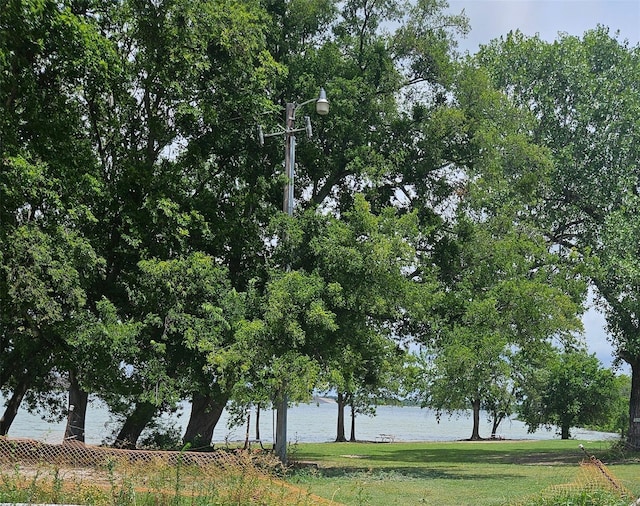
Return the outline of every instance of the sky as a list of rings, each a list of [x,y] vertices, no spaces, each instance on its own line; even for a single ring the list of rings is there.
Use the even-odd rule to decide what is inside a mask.
[[[612,35],[619,31],[621,40],[627,39],[632,46],[637,45],[640,41],[640,0],[449,0],[449,12],[460,13],[463,9],[470,21],[471,30],[466,38],[459,41],[459,50],[474,52],[478,46],[505,35],[510,31],[518,29],[526,35],[539,35],[543,40],[554,41],[560,33],[581,36],[588,30],[600,24],[609,28]]]
[[[459,40],[459,51],[474,53],[479,45],[504,36],[510,31],[519,30],[529,36],[537,35],[550,42],[558,38],[558,33],[580,36],[586,31],[601,25],[608,27],[612,36],[619,32],[618,39],[627,41],[631,47],[640,45],[640,0],[449,0],[449,12],[458,14],[463,10],[469,19],[471,30],[466,39]],[[594,309],[589,309],[584,316],[585,336],[590,352],[595,354],[605,366],[610,366],[613,360],[611,347],[606,338],[604,317]]]

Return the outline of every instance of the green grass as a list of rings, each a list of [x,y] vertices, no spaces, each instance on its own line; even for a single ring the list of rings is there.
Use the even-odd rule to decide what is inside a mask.
[[[588,451],[606,463],[608,470],[632,495],[622,500],[594,465],[586,468],[579,465],[585,456],[578,447],[580,441],[507,441],[420,443],[333,443],[292,445],[290,459],[315,464],[288,471],[283,482],[280,467],[274,455],[230,453],[224,465],[199,467],[158,461],[137,464],[111,459],[88,469],[48,464],[0,463],[0,502],[46,503],[51,502],[104,506],[143,506],[254,505],[269,506],[331,504],[357,505],[520,506],[628,506],[640,491],[640,460],[638,455],[623,455],[613,452],[607,442],[583,442]]]
[[[503,505],[607,505],[630,504],[629,500],[620,500],[599,482],[601,475],[592,476],[592,472],[581,468],[579,463],[585,457],[579,448],[579,441],[548,440],[544,441],[502,441],[423,443],[350,443],[298,444],[292,451],[292,458],[301,461],[318,463],[318,469],[307,467],[296,472],[289,478],[292,483],[306,487],[310,493],[348,505],[428,505],[449,506],[472,505],[476,506]],[[607,469],[633,494],[640,493],[639,462],[611,463],[610,443],[599,441],[595,442],[582,442],[590,453],[607,463]],[[567,498],[551,487],[569,484],[571,499]]]

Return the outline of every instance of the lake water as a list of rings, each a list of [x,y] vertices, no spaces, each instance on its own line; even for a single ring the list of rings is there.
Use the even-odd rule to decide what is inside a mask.
[[[356,436],[358,440],[378,440],[381,434],[393,435],[396,441],[451,441],[469,438],[472,430],[472,420],[469,414],[451,418],[443,417],[439,424],[433,411],[414,407],[379,406],[375,417],[358,416],[356,420]],[[289,409],[287,421],[289,442],[324,442],[336,440],[337,404],[321,401],[316,403],[294,406]],[[8,436],[30,438],[49,443],[61,443],[66,422],[54,423],[43,421],[40,415],[34,415],[21,410],[12,425]],[[87,414],[85,439],[88,444],[100,444],[119,428],[100,401],[93,400],[90,404]],[[532,434],[527,432],[526,426],[518,420],[504,420],[499,428],[498,435],[507,439],[557,439],[555,431],[540,430]],[[247,426],[227,428],[227,415],[225,411],[214,431],[213,442],[219,443],[244,439]],[[275,412],[263,411],[260,415],[260,434],[263,442],[271,444],[275,431]],[[618,437],[614,434],[574,429],[571,436],[583,440],[601,440]],[[167,422],[176,426],[182,434],[188,420],[189,407],[186,403],[178,413],[166,418]],[[480,436],[490,437],[491,425],[484,414],[481,419]],[[251,412],[251,439],[255,434],[255,413]],[[350,437],[350,416],[346,416],[346,438]]]

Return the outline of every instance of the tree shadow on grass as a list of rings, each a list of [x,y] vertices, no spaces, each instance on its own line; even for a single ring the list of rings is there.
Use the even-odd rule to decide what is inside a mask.
[[[496,445],[496,449],[466,447],[461,446],[454,449],[444,448],[400,448],[389,451],[382,455],[370,455],[365,457],[369,460],[378,462],[383,461],[390,461],[400,463],[404,462],[413,464],[417,463],[458,464],[464,463],[475,464],[509,464],[532,465],[576,465],[584,458],[576,451],[567,450],[547,451],[533,451],[527,448],[502,450]]]
[[[370,481],[374,480],[395,481],[403,481],[408,479],[423,480],[435,479],[446,480],[478,480],[487,479],[487,474],[470,474],[466,472],[461,472],[453,468],[448,469],[442,468],[438,469],[434,468],[405,467],[373,468],[355,467],[336,467],[320,468],[315,472],[325,478],[339,478],[354,479],[365,478]],[[493,473],[489,476],[493,479],[511,479],[518,478],[518,474],[504,473],[497,474]]]

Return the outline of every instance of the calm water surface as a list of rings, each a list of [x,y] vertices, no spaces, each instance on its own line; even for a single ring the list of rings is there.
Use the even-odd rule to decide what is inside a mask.
[[[467,414],[451,418],[443,417],[438,424],[434,412],[416,407],[380,406],[375,417],[358,416],[356,420],[356,436],[358,440],[375,440],[380,438],[380,434],[390,434],[398,441],[450,441],[468,438],[472,430],[472,419]],[[288,442],[324,442],[336,440],[337,405],[330,401],[291,407],[288,412]],[[66,422],[55,423],[44,421],[41,416],[21,410],[14,422],[9,433],[9,437],[25,437],[51,443],[61,443]],[[86,428],[86,443],[99,444],[106,440],[120,427],[100,402],[94,400],[90,404],[87,414]],[[497,433],[506,439],[556,439],[555,431],[540,430],[532,434],[528,433],[525,424],[516,420],[504,420]],[[225,411],[214,431],[213,441],[217,443],[244,439],[246,426],[231,428],[227,427],[227,415]],[[260,436],[265,443],[272,443],[275,429],[275,414],[271,411],[263,411],[260,416]],[[177,427],[182,434],[188,420],[189,407],[186,403],[178,413],[166,418],[166,422]],[[613,434],[574,429],[571,435],[577,439],[596,440],[615,438]],[[490,437],[491,426],[484,414],[481,419],[480,436]],[[255,435],[255,413],[251,412],[251,438]],[[350,416],[346,420],[346,437],[350,435]]]

